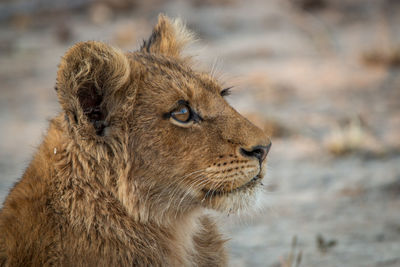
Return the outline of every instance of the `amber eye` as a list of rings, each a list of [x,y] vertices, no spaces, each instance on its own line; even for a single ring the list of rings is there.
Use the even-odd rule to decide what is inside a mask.
[[[175,120],[181,123],[188,123],[191,119],[191,113],[189,107],[185,105],[182,105],[176,110],[171,113],[171,117]]]

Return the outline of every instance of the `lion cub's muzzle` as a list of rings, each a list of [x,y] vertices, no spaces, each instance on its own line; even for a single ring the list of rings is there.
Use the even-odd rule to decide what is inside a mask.
[[[271,147],[271,143],[268,139],[268,145],[261,145],[253,146],[249,149],[242,147],[237,148],[238,155],[231,154],[228,156],[219,156],[220,161],[214,162],[214,164],[208,168],[208,180],[202,190],[207,196],[224,195],[235,192],[241,191],[245,189],[253,187],[260,183],[263,178],[263,166],[266,160],[267,155]]]

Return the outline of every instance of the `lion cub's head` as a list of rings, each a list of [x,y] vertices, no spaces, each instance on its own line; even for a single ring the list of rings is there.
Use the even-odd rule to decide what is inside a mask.
[[[83,153],[102,166],[106,165],[113,171],[104,171],[108,178],[101,178],[106,186],[112,189],[128,210],[142,218],[171,211],[177,214],[201,206],[223,211],[235,211],[254,205],[257,192],[261,190],[261,186],[267,154],[271,144],[263,132],[234,110],[223,98],[228,92],[209,74],[192,70],[188,60],[181,55],[182,48],[190,39],[191,35],[180,22],[161,16],[149,39],[145,41],[139,51],[124,54],[118,50],[102,43],[92,41],[79,43],[70,49],[63,58],[58,71],[57,86],[59,99],[64,113],[69,138],[80,145]]]

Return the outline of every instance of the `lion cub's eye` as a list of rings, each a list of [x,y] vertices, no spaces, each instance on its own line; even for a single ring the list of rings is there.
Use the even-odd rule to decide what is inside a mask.
[[[186,127],[190,127],[193,124],[194,120],[193,114],[194,114],[188,104],[184,101],[179,101],[179,106],[167,115],[169,116],[170,122],[178,126],[188,128]]]
[[[187,123],[189,122],[191,118],[191,114],[190,110],[187,105],[182,105],[176,110],[171,113],[171,117],[175,120],[181,123]]]
[[[193,110],[190,107],[188,102],[183,100],[179,100],[177,104],[177,108],[174,109],[170,112],[164,114],[163,116],[165,119],[169,119],[170,122],[175,125],[182,127],[187,128],[193,125],[193,123],[197,123],[202,122],[203,118]]]

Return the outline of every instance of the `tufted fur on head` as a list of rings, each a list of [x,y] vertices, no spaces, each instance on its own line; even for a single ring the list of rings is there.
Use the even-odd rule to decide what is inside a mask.
[[[227,214],[253,209],[263,188],[261,181],[265,171],[265,164],[270,142],[263,132],[234,110],[223,97],[226,93],[217,80],[207,73],[194,70],[182,54],[182,50],[192,37],[179,20],[173,20],[161,15],[151,35],[137,52],[124,53],[104,43],[92,41],[78,43],[67,51],[59,66],[56,89],[62,110],[51,122],[48,133],[22,178],[11,191],[0,214],[0,266],[41,266],[46,265],[71,266],[226,266],[225,241],[221,236],[214,221],[205,211],[210,208]]]
[[[153,31],[149,39],[144,41],[139,51],[163,55],[170,57],[176,58],[180,58],[183,48],[194,40],[194,34],[187,29],[180,18],[172,20],[161,14],[159,16],[158,22]]]

